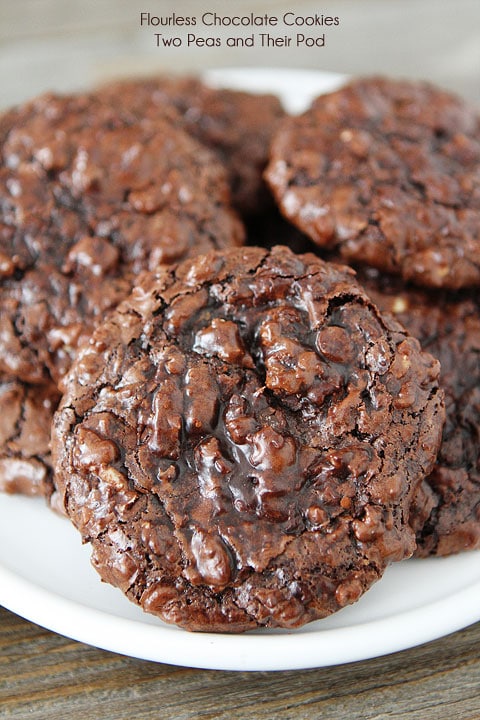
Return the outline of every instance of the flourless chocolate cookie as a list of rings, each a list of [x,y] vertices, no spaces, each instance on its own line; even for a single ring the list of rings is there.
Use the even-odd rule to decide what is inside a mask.
[[[88,339],[94,326],[129,293],[139,272],[210,250],[243,243],[244,229],[229,205],[229,190],[225,172],[213,153],[171,123],[178,115],[174,109],[165,109],[164,117],[141,121],[136,114],[109,105],[99,93],[87,95],[43,96],[4,115],[0,123],[1,149],[0,190],[0,376],[15,384],[17,391],[31,397],[30,384],[58,384],[80,346]],[[0,484],[26,489],[23,470],[17,481],[12,476],[13,467],[24,467],[9,461],[6,475],[0,466]],[[11,448],[0,443],[0,452],[11,458]],[[32,493],[41,486],[32,475]]]
[[[165,112],[165,108],[173,106],[179,113],[182,127],[204,144],[213,150],[227,169],[234,205],[244,216],[259,213],[272,204],[270,195],[261,176],[267,163],[270,142],[274,132],[285,113],[278,98],[270,94],[256,94],[226,89],[216,89],[209,87],[194,77],[170,77],[162,76],[113,83],[103,88],[104,97],[110,102],[138,113],[140,117],[149,116],[154,117]]]
[[[298,256],[279,246],[270,252],[253,247],[213,253],[166,269],[140,287],[96,331],[64,381],[66,392],[55,418],[52,446],[58,489],[68,515],[93,548],[92,560],[103,579],[122,589],[130,599],[161,618],[193,630],[240,631],[255,627],[296,627],[353,603],[381,575],[388,563],[409,556],[415,549],[414,533],[407,523],[411,501],[424,475],[431,470],[439,445],[444,415],[442,394],[438,387],[439,364],[392,318],[385,321],[346,268],[325,263],[313,255]]]
[[[286,119],[275,136],[266,177],[284,215],[322,247],[338,250],[344,260],[383,269],[420,285],[456,289],[480,284],[480,115],[462,100],[427,84],[372,78],[357,81],[331,94],[319,97],[303,115]]]
[[[418,547],[417,556],[444,555],[480,547],[480,310],[476,294],[453,294],[427,292],[405,287],[391,278],[378,276],[376,272],[363,272],[360,276],[375,301],[382,310],[392,312],[432,355],[442,363],[440,381],[446,396],[446,420],[442,443],[434,470],[422,485],[413,509],[413,522],[417,532]]]
[[[223,169],[208,150],[164,119],[139,121],[134,115],[111,108],[99,94],[63,97],[43,96],[17,111],[17,124],[8,131],[2,147],[2,166],[0,170],[0,300],[2,307],[0,342],[0,371],[26,382],[58,381],[69,365],[78,345],[89,335],[93,326],[128,293],[138,272],[209,250],[242,243],[244,230],[229,206],[229,192]]]
[[[0,378],[0,490],[9,493],[22,493],[30,495],[50,495],[52,489],[50,445],[51,424],[54,412],[61,396],[52,382],[41,385],[29,385],[18,381]]]

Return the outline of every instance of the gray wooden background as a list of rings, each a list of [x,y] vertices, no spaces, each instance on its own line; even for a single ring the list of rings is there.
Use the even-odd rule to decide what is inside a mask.
[[[6,107],[47,89],[66,90],[81,88],[113,76],[154,72],[160,70],[179,72],[225,66],[305,67],[356,74],[380,72],[397,76],[420,77],[434,81],[454,90],[480,104],[480,0],[332,0],[320,3],[309,0],[180,0],[168,2],[157,0],[0,0],[0,106]],[[320,49],[276,48],[181,48],[166,51],[155,48],[152,29],[141,28],[139,22],[141,10],[168,16],[173,11],[187,15],[198,15],[207,10],[228,14],[267,13],[280,15],[289,10],[305,15],[321,12],[340,17],[340,27],[327,29],[326,46]],[[226,36],[231,30],[215,28],[215,35]]]

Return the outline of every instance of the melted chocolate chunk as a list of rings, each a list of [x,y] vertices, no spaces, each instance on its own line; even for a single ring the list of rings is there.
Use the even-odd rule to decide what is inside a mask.
[[[411,502],[423,477],[431,470],[439,446],[444,415],[442,394],[438,388],[439,364],[392,319],[385,319],[356,283],[352,272],[309,255],[298,256],[279,246],[268,252],[255,247],[217,252],[163,270],[137,288],[95,332],[90,343],[80,353],[64,383],[66,392],[54,422],[53,444],[58,490],[66,511],[92,549],[92,562],[103,579],[122,589],[130,599],[165,620],[193,630],[240,631],[255,627],[295,627],[333,612],[358,599],[392,562],[410,556],[415,548],[415,536],[408,522]]]

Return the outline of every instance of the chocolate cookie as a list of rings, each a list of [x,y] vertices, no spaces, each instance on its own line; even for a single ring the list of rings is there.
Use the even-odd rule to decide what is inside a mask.
[[[262,174],[267,163],[269,146],[274,132],[285,113],[278,98],[270,94],[256,94],[226,89],[216,89],[209,87],[194,77],[160,77],[118,82],[105,86],[102,90],[106,99],[143,116],[154,117],[165,112],[165,108],[172,106],[180,113],[182,127],[215,152],[228,171],[233,205],[244,215],[251,215],[260,212],[272,204],[271,197],[262,179]]]
[[[419,285],[454,289],[480,285],[480,115],[462,100],[427,84],[374,78],[356,81],[331,94],[319,97],[303,115],[285,120],[275,136],[266,177],[283,213],[320,246],[338,250],[344,260],[369,265],[403,277]]]
[[[3,308],[0,329],[0,373],[29,383],[58,382],[68,367],[79,345],[89,336],[93,327],[129,292],[138,272],[212,249],[242,244],[244,228],[229,206],[229,191],[224,171],[212,153],[165,119],[139,120],[135,114],[113,108],[98,94],[62,97],[44,96],[16,111],[16,123],[6,132],[1,150],[0,187],[0,301]]]
[[[89,345],[83,349],[64,382],[66,392],[55,420],[52,443],[58,489],[68,515],[93,548],[92,561],[100,575],[148,611],[191,630],[240,631],[255,627],[296,627],[354,602],[381,575],[388,563],[409,556],[415,549],[414,533],[407,523],[412,496],[433,464],[441,437],[443,403],[437,382],[439,364],[393,320],[384,320],[347,268],[324,263],[313,255],[298,256],[279,246],[270,252],[256,248],[231,249],[167,268],[129,297],[95,332]]]
[[[50,445],[50,438],[52,418],[61,396],[52,382],[42,385],[28,385],[15,380],[0,379],[0,490],[9,493],[21,493],[31,495],[49,495],[52,489]]]
[[[360,276],[374,300],[382,310],[392,312],[421,343],[441,364],[440,380],[446,396],[446,419],[442,443],[434,470],[422,485],[413,510],[413,524],[417,531],[417,556],[446,555],[465,550],[480,548],[480,309],[477,294],[441,294],[406,288],[392,278],[378,276],[375,272],[363,272]]]

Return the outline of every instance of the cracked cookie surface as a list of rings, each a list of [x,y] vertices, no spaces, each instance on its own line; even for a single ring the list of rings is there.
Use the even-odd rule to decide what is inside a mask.
[[[446,417],[442,442],[434,470],[422,484],[413,509],[413,519],[417,534],[417,556],[446,555],[480,547],[480,309],[475,292],[445,293],[428,292],[405,286],[394,279],[379,275],[373,271],[362,271],[359,277],[381,310],[391,312],[420,342],[423,347],[441,362],[440,384],[445,393]]]
[[[213,154],[171,123],[178,115],[171,108],[155,120],[140,120],[134,113],[111,106],[99,93],[87,95],[57,96],[48,94],[9,112],[0,118],[1,157],[0,170],[0,301],[2,309],[0,321],[0,376],[33,399],[35,384],[40,386],[39,395],[52,383],[58,385],[77,352],[96,326],[129,292],[139,272],[210,250],[242,244],[245,230],[230,206],[226,174]],[[8,460],[8,469],[0,464],[0,485],[36,493],[40,486],[33,472],[31,489],[26,486],[25,459],[21,451],[13,464],[12,447],[0,444],[0,450]],[[20,473],[16,483],[12,473],[16,466]],[[41,460],[49,468],[48,451]],[[15,432],[14,426],[6,431],[6,437]],[[43,406],[41,417],[47,423]]]
[[[51,382],[40,385],[27,384],[14,379],[0,377],[0,491],[11,493],[20,493],[30,495],[51,495],[51,466],[50,443],[51,425],[54,412],[60,399],[60,394],[56,386]]]
[[[354,280],[353,272],[309,255],[297,256],[284,247],[267,250],[247,248],[218,252],[167,268],[134,291],[96,332],[80,354],[64,382],[66,391],[55,420],[52,442],[58,492],[68,515],[92,548],[92,562],[104,580],[118,587],[146,610],[191,630],[240,631],[256,627],[296,627],[353,603],[380,576],[390,562],[403,559],[415,550],[415,537],[407,521],[413,494],[436,458],[444,416],[442,394],[438,389],[439,364],[392,319],[386,321]]]
[[[136,115],[111,106],[98,94],[71,96],[43,96],[16,110],[14,125],[10,119],[4,133],[0,174],[0,267],[2,315],[0,339],[0,371],[29,382],[59,381],[79,346],[106,312],[126,296],[139,272],[210,250],[243,243],[243,227],[229,206],[229,192],[224,171],[211,153],[164,118],[140,121]]]
[[[172,107],[179,113],[179,122],[186,131],[213,151],[227,170],[233,205],[244,216],[256,215],[272,204],[271,198],[262,177],[268,158],[269,145],[275,130],[285,113],[278,98],[272,94],[259,94],[221,88],[212,88],[192,76],[176,77],[162,76],[111,83],[102,88],[103,95],[111,102],[135,112],[141,117],[154,117],[165,112],[165,108]]]
[[[333,93],[319,97],[303,115],[285,120],[274,138],[266,178],[284,215],[321,247],[337,249],[346,262],[362,263],[393,273],[422,286],[457,288],[480,285],[480,114],[461,99],[425,83],[404,82],[380,78],[368,78],[356,81]]]

